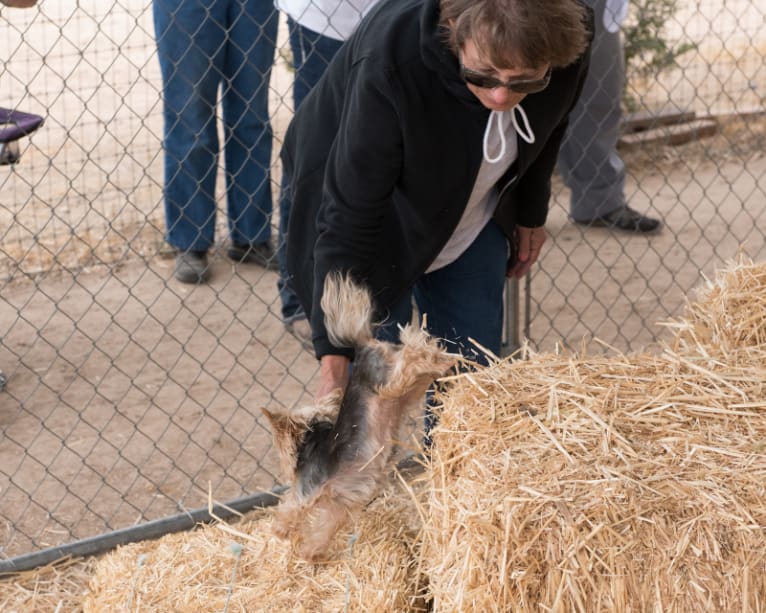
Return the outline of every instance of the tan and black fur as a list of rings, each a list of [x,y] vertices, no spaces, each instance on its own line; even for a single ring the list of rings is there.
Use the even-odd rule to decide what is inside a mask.
[[[284,476],[290,484],[290,489],[277,509],[274,529],[279,536],[293,539],[302,558],[315,561],[326,556],[330,542],[337,530],[376,495],[389,470],[404,417],[412,410],[424,405],[425,392],[433,381],[447,371],[455,363],[424,330],[407,325],[401,331],[399,345],[374,339],[373,310],[369,292],[348,278],[334,274],[327,277],[321,304],[330,341],[337,347],[354,347],[355,355],[350,380],[344,394],[330,395],[314,406],[305,407],[287,414],[264,413],[270,421]]]

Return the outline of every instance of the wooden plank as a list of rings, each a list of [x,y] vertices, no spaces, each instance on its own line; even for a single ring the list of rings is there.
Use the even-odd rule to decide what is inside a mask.
[[[621,150],[635,150],[648,145],[670,145],[675,146],[714,135],[718,130],[718,125],[716,121],[709,119],[705,120],[697,120],[681,124],[661,127],[625,135],[620,138],[618,145]]]
[[[722,121],[730,120],[735,118],[748,119],[753,118],[757,119],[766,116],[766,105],[762,105],[758,106],[750,106],[730,111],[714,114],[708,118],[715,118]]]
[[[675,109],[661,109],[654,111],[646,111],[628,114],[625,114],[622,125],[622,131],[625,134],[657,128],[664,126],[678,124],[693,121],[696,117],[695,111],[686,111]]]

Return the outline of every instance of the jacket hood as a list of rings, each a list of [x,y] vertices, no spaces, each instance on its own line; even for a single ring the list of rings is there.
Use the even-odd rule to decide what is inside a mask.
[[[447,40],[448,32],[439,22],[440,14],[439,0],[424,0],[421,11],[420,24],[420,34],[421,54],[424,65],[438,75],[440,81],[449,93],[471,108],[477,110],[483,110],[488,116],[489,110],[485,108],[468,88],[460,75],[459,63],[457,58],[449,47]]]

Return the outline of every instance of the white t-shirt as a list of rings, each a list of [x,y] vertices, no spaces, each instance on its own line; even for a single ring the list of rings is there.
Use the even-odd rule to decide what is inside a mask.
[[[517,134],[512,119],[513,110],[500,113],[499,127],[494,129],[492,123],[494,119],[491,114],[488,121],[486,154],[494,162],[490,162],[484,157],[466,208],[455,230],[445,246],[425,272],[430,273],[454,262],[470,246],[492,217],[496,208],[499,194],[495,185],[516,159],[518,154]],[[504,154],[499,157],[502,150],[501,139],[498,129],[503,131],[506,141]]]
[[[287,14],[296,22],[302,26],[322,35],[338,40],[346,40],[351,34],[366,13],[374,5],[377,0],[275,0],[275,7]]]

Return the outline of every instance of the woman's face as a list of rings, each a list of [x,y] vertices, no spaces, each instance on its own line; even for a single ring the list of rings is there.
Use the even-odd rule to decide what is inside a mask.
[[[485,59],[482,54],[472,40],[468,39],[463,46],[460,59],[466,81],[466,85],[485,107],[494,111],[507,111],[517,105],[526,97],[527,93],[518,93],[503,85],[498,85],[494,87],[482,87],[469,81],[476,76],[493,78],[502,83],[512,85],[514,81],[533,81],[540,80],[542,85],[540,89],[544,88],[543,82],[550,74],[547,65],[535,69],[523,68],[501,69],[495,67]]]

